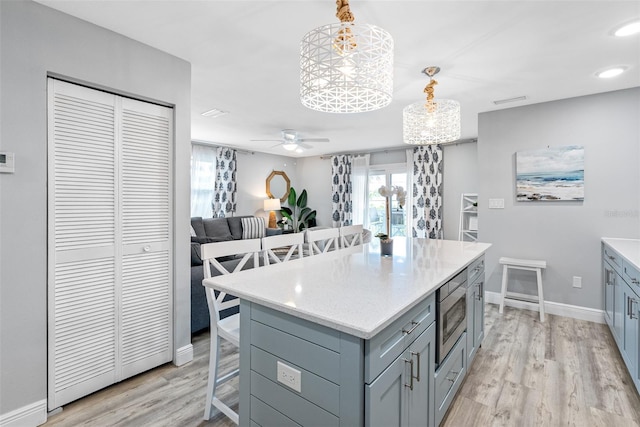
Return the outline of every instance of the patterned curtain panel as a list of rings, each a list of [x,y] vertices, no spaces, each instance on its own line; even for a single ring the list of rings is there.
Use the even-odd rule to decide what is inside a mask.
[[[443,187],[442,182],[443,160],[442,149],[436,145],[418,146],[413,149],[413,165],[412,214],[413,220],[412,237],[427,237],[433,239],[443,238],[443,231],[442,220],[443,214],[442,195]]]
[[[212,204],[213,210],[213,217],[226,217],[231,216],[236,210],[236,192],[237,188],[236,175],[237,162],[236,161],[236,150],[223,147],[218,147],[216,155],[216,167],[215,190],[214,199]]]
[[[352,155],[338,155],[331,158],[332,168],[332,227],[338,227],[352,224],[352,197],[351,174]]]

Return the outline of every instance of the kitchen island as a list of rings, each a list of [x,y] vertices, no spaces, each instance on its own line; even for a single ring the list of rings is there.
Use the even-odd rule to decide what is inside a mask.
[[[483,243],[418,239],[395,239],[394,257],[381,257],[375,243],[204,280],[203,284],[235,295],[241,299],[240,384],[240,425],[413,425],[420,420],[423,425],[436,425],[439,421],[435,383],[437,376],[435,363],[436,309],[435,294],[438,289],[470,266],[476,265],[490,245]],[[450,354],[460,354],[459,361],[466,372],[466,335],[461,337]],[[458,368],[458,377],[444,381],[459,385],[464,375]],[[442,398],[450,401],[457,388],[450,387]]]

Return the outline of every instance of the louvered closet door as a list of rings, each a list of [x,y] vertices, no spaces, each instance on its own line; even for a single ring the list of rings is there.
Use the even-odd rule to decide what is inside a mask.
[[[171,185],[172,109],[141,102],[55,80],[49,79],[49,254],[48,258],[49,304],[49,408],[53,409],[104,387],[171,360],[172,348]]]
[[[117,333],[116,252],[116,223],[117,217],[115,96],[54,80],[49,80],[49,249],[48,253],[49,311],[48,333],[49,347],[49,408],[53,409],[115,382],[116,376],[118,337]]]
[[[172,109],[124,98],[122,102],[121,148],[122,240],[123,249],[122,270],[122,374],[124,378],[134,375],[172,359],[171,326],[172,312],[170,279],[172,275],[170,252],[171,196],[170,143],[172,139]]]

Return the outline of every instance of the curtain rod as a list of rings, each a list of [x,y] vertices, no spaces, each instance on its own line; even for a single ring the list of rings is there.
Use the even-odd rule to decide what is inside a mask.
[[[228,148],[233,149],[240,153],[245,154],[249,154],[254,155],[256,151],[251,151],[243,149],[233,146],[214,143],[202,140],[191,139],[191,143],[193,144],[210,147],[213,148]]]
[[[410,145],[406,144],[403,146],[391,147],[382,149],[366,151],[348,152],[339,152],[320,156],[320,159],[325,160],[329,159],[333,156],[340,155],[351,155],[370,154],[384,152],[382,153],[387,153],[392,151],[396,151],[405,150],[408,148],[414,147],[417,145]],[[459,140],[450,143],[440,144],[437,145],[444,146],[457,145],[461,144],[472,143],[476,143],[478,138],[471,138],[473,139]]]

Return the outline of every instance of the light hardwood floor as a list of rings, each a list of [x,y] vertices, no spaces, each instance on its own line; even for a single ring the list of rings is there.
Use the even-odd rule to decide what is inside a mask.
[[[497,305],[487,304],[485,340],[466,379],[442,425],[447,427],[496,426],[574,426],[579,427],[602,426],[611,427],[640,426],[640,398],[633,385],[606,325],[547,315],[545,323],[539,323],[537,312],[505,308],[505,315],[498,314]],[[209,335],[205,333],[193,337],[194,361],[180,368],[168,364],[93,394],[66,406],[62,412],[50,417],[45,426],[151,426],[155,427],[194,426],[234,426],[227,418],[218,413],[210,422],[202,421],[207,376]],[[222,387],[228,403],[233,402],[237,410],[237,378]],[[223,350],[224,365],[232,366],[237,363],[237,355],[226,345]]]

